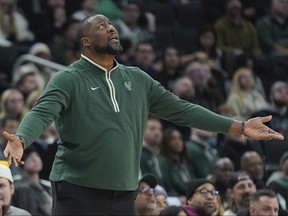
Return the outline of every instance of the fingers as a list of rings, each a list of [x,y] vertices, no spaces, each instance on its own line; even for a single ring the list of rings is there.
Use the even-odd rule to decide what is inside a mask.
[[[270,116],[261,117],[262,121],[262,123],[268,122],[272,119],[272,115],[268,115]]]
[[[6,131],[5,132],[4,130],[3,135],[7,140],[14,141],[15,139],[15,135],[13,134],[11,134]]]

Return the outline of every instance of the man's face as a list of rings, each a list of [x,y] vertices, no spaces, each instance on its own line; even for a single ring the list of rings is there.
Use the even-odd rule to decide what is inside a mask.
[[[196,210],[199,215],[211,215],[216,211],[217,207],[217,196],[214,192],[215,192],[215,190],[214,186],[208,183],[205,183],[196,189],[193,195],[189,198],[187,202],[188,204],[189,205]]]
[[[144,136],[144,140],[147,145],[154,146],[158,146],[161,144],[162,138],[162,126],[159,120],[154,119],[150,119],[149,121],[148,119],[146,130]]]
[[[96,15],[88,19],[88,22],[92,23],[89,29],[86,33],[86,37],[81,38],[86,41],[84,42],[82,41],[83,46],[88,47],[89,47],[95,52],[99,54],[106,54],[115,55],[121,53],[123,49],[121,45],[120,44],[118,33],[116,29],[112,24],[110,20],[104,16],[100,15]]]
[[[8,209],[10,205],[11,201],[12,195],[14,192],[14,188],[13,184],[10,184],[9,180],[5,178],[0,177],[0,206],[2,206],[2,211],[5,215],[5,213]]]
[[[225,183],[228,183],[232,173],[234,172],[234,167],[230,160],[225,160],[216,168],[215,169],[215,177],[217,181]]]
[[[263,178],[264,174],[264,165],[261,157],[257,154],[254,154],[247,158],[247,162],[246,171],[254,178],[258,180],[261,180]]]
[[[138,212],[152,212],[156,209],[157,205],[156,200],[154,194],[154,190],[145,182],[140,182],[138,188],[138,194],[135,201],[135,206]]]
[[[249,211],[251,216],[278,216],[279,206],[279,204],[277,198],[273,198],[266,196],[262,196],[259,200],[258,202],[255,202],[250,205]]]
[[[248,208],[249,206],[250,197],[252,194],[256,192],[256,187],[252,180],[247,178],[248,179],[242,180],[241,180],[234,186],[232,190],[231,197],[235,202],[236,206],[238,210],[242,208]]]

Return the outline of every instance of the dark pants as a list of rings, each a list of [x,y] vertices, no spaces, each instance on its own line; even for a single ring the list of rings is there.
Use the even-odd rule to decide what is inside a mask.
[[[65,181],[61,181],[59,182],[51,182],[52,186],[53,196],[53,207],[52,211],[53,215],[135,215],[134,203],[135,197],[135,191],[122,191],[106,190],[83,187],[72,184]]]

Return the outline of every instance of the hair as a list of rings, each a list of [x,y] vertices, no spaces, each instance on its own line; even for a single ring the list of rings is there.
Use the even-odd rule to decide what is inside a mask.
[[[82,48],[81,39],[82,38],[86,35],[88,29],[91,27],[92,23],[91,24],[88,20],[92,17],[96,15],[93,15],[89,16],[84,19],[80,22],[79,23],[77,33],[77,40]]]
[[[266,196],[270,197],[271,198],[277,198],[277,196],[275,192],[273,190],[269,189],[261,189],[257,191],[251,195],[250,200],[250,204],[253,203],[257,202],[259,201],[261,197]]]
[[[188,216],[188,214],[184,207],[180,206],[170,205],[172,206],[169,206],[165,208],[160,212],[159,216],[173,216],[177,215],[182,211],[184,211]]]
[[[208,32],[211,32],[213,34],[214,38],[214,43],[211,48],[210,51],[211,53],[210,54],[211,56],[209,57],[216,58],[217,56],[217,35],[214,28],[213,27],[213,26],[207,24],[201,27],[200,28],[197,35],[197,45],[198,49],[202,50],[203,48],[200,41],[200,37],[204,34]]]
[[[184,139],[183,140],[183,135],[181,134],[179,130],[173,127],[169,127],[169,128],[164,129],[163,134],[162,142],[160,146],[160,154],[166,158],[170,159],[171,158],[171,154],[170,145],[172,133],[175,131],[177,131],[182,135],[183,145],[183,150],[180,154],[181,158],[186,158],[188,157],[187,152],[187,150]]]

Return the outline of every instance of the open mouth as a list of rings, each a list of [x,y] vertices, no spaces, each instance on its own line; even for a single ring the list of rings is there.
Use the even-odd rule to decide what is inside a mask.
[[[117,34],[115,34],[109,37],[109,41],[114,42],[119,42],[119,38]]]

